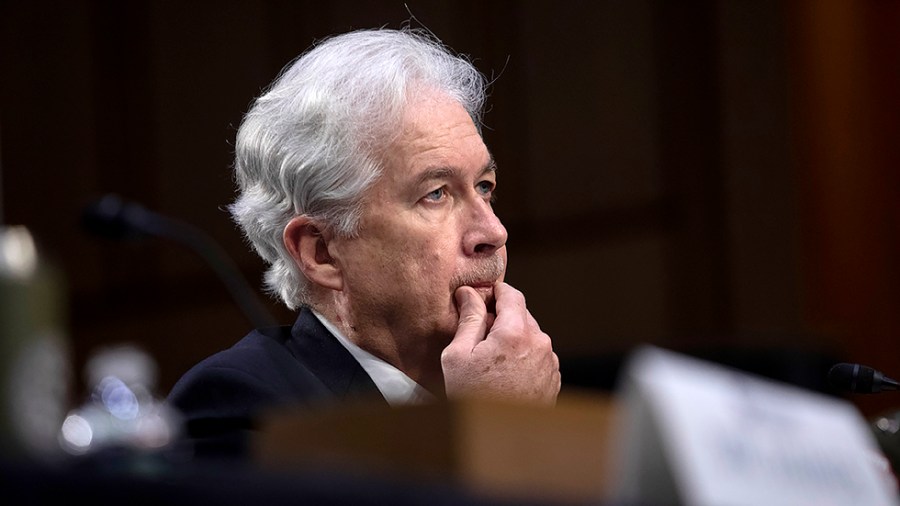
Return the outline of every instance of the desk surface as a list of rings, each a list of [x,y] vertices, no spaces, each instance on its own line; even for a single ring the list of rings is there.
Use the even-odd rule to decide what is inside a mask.
[[[50,465],[10,460],[0,460],[0,489],[5,504],[63,504],[76,502],[80,504],[157,504],[203,506],[208,504],[225,505],[264,504],[268,505],[297,504],[360,505],[447,505],[501,506],[524,505],[522,500],[509,501],[484,497],[445,483],[391,479],[309,470],[292,470],[288,472],[264,471],[244,462],[207,461],[178,463],[154,457],[150,458],[125,455],[109,455],[85,459],[71,459]],[[533,506],[549,506],[556,503],[533,501]]]

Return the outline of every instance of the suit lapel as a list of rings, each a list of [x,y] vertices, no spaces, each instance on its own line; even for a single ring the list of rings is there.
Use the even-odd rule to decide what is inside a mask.
[[[288,344],[288,348],[297,360],[301,362],[329,388],[338,399],[345,399],[356,397],[382,396],[373,381],[355,359],[323,325],[309,309],[303,307],[291,331],[292,336]]]

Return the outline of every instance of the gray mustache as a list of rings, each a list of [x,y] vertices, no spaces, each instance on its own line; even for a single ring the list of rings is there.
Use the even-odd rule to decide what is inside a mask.
[[[498,255],[493,256],[475,261],[466,272],[461,273],[455,276],[451,281],[451,289],[454,290],[460,286],[469,285],[486,282],[493,282],[499,278],[505,271],[505,263],[502,257]]]

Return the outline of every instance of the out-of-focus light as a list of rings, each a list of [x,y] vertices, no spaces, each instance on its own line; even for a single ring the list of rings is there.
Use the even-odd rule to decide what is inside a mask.
[[[891,418],[886,416],[882,416],[877,419],[874,424],[876,428],[885,433],[891,434],[895,434],[900,432],[900,422],[895,418]]]
[[[84,453],[89,449],[93,439],[93,431],[88,421],[79,415],[68,415],[62,424],[61,433],[66,449],[78,453]]]
[[[101,380],[99,387],[101,401],[110,414],[121,420],[134,420],[138,415],[140,407],[137,397],[131,389],[122,381],[112,376],[109,376]]]
[[[10,276],[23,279],[32,275],[37,267],[38,255],[34,240],[27,228],[19,226],[6,228],[0,239],[0,269]]]
[[[172,431],[169,425],[169,421],[161,416],[157,413],[153,413],[140,420],[137,432],[140,438],[140,443],[147,448],[161,448],[169,444],[172,439]]]

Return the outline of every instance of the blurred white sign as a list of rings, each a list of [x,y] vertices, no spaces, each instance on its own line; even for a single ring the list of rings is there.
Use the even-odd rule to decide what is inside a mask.
[[[850,403],[649,346],[638,351],[625,369],[620,393],[624,410],[616,458],[619,475],[616,480],[615,498],[627,504],[681,504],[695,506],[749,506],[848,505],[885,506],[899,504],[886,470],[877,465],[882,456],[867,422]]]

